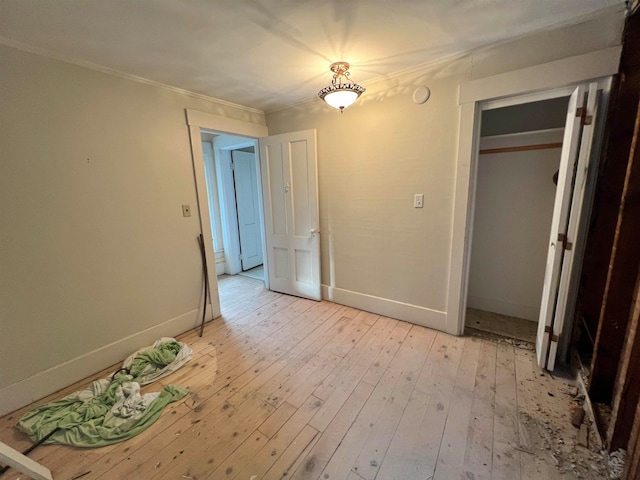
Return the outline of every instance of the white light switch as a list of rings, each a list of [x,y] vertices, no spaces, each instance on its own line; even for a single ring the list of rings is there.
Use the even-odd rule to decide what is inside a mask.
[[[414,197],[414,208],[423,208],[424,198],[424,194],[415,194]]]

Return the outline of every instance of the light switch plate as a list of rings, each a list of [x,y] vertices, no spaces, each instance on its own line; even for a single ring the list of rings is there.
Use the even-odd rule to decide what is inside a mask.
[[[415,194],[414,197],[414,208],[423,208],[424,198],[424,194]]]
[[[189,217],[191,216],[191,212],[190,205],[183,204],[182,207],[183,217]]]

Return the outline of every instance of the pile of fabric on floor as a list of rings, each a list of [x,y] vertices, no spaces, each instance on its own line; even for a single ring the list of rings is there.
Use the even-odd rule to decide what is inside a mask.
[[[140,394],[141,386],[151,383],[174,372],[186,363],[192,356],[193,352],[187,345],[170,338],[162,338],[150,346],[137,351],[126,359],[121,368],[109,377],[95,381],[86,389],[73,393],[62,399],[38,407],[26,413],[19,421],[18,428],[30,436],[32,441],[37,442],[67,444],[80,447],[98,447],[124,441],[142,432],[157,420],[167,404],[182,399],[189,390],[171,385],[166,386],[159,392]]]

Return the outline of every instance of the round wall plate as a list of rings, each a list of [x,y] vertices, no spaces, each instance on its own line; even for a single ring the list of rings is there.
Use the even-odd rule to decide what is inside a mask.
[[[429,88],[425,86],[421,86],[421,87],[416,88],[413,93],[412,98],[413,102],[417,104],[423,104],[428,100],[430,96],[430,92]]]

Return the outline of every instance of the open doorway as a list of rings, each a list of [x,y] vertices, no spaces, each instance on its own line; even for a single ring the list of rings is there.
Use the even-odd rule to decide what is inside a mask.
[[[257,155],[257,140],[245,137],[202,131],[201,137],[208,202],[213,244],[216,260],[216,274],[241,275],[264,281],[264,225],[260,184],[259,161]]]
[[[465,329],[467,333],[484,332],[531,343],[535,342],[541,302],[550,229],[569,97],[564,96],[482,111],[479,153],[477,167],[475,202],[469,273]]]
[[[257,156],[257,146],[260,153],[260,179],[258,190],[264,206],[260,210],[264,239],[264,289],[316,300],[322,300],[322,289],[320,275],[320,242],[316,134],[314,129],[268,136],[268,130],[266,126],[187,109],[186,113],[198,201],[198,213],[204,241],[204,259],[207,265],[215,265],[212,217],[210,211],[212,207],[208,184],[214,181],[207,177],[204,159],[202,133],[211,133],[220,137],[237,135],[250,142],[243,146],[235,145],[235,150],[252,145]],[[222,315],[216,269],[206,268],[206,275],[213,319]],[[226,243],[225,231],[230,234],[233,230],[224,228],[225,222],[232,222],[233,216],[220,204],[223,244],[225,248],[233,248],[234,242]],[[220,176],[214,182],[223,190],[227,183],[221,179],[231,171],[230,162],[220,161]],[[224,250],[225,262],[240,262],[240,257]],[[218,197],[229,205],[233,202],[228,192],[221,192]],[[221,148],[220,159],[234,149],[227,144],[227,148]],[[241,265],[236,271],[242,271]]]

